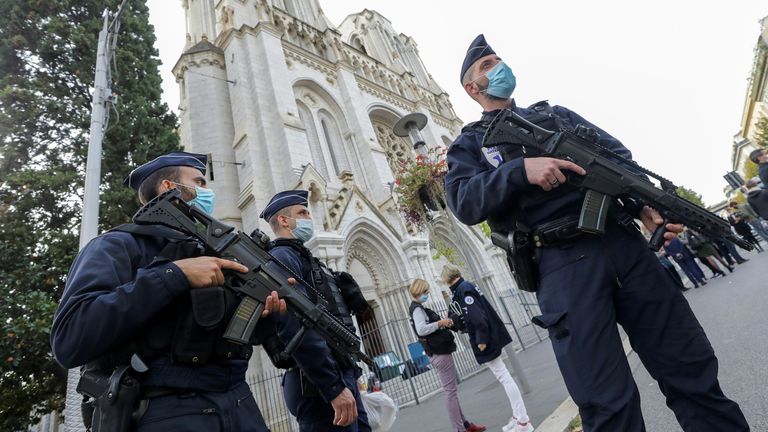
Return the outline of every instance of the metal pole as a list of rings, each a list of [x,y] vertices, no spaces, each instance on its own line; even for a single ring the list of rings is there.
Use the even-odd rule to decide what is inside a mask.
[[[418,405],[420,402],[417,391],[414,384],[413,380],[408,371],[408,364],[407,362],[411,355],[406,356],[403,350],[402,344],[407,340],[402,337],[398,328],[400,323],[403,319],[399,319],[393,323],[393,330],[396,335],[398,341],[395,345],[400,355],[401,359],[405,365],[405,368],[403,372],[408,378],[407,380],[411,389],[416,404]],[[407,317],[404,320],[407,321]]]
[[[500,303],[506,314],[520,343],[522,350],[525,351],[526,347],[522,338],[514,322],[513,316],[511,314],[505,302],[503,297],[499,296],[497,291],[497,295],[499,299]]]
[[[505,348],[510,364],[512,368],[512,375],[517,378],[518,383],[522,393],[526,394],[530,392],[531,388],[529,383],[516,356],[514,349],[510,343]]]
[[[109,77],[108,34],[109,15],[106,9],[103,13],[103,27],[99,34],[96,59],[94,91],[92,97],[92,110],[84,192],[81,228],[79,243],[79,249],[83,249],[86,244],[98,234],[99,200],[101,157],[102,143],[107,115],[106,103],[109,96]],[[80,376],[79,369],[70,369],[68,373],[64,431],[68,432],[85,431],[80,408],[82,397],[75,390]]]
[[[107,53],[108,25],[108,13],[105,9],[103,17],[103,28],[99,34],[96,63],[96,70],[94,90],[92,101],[92,110],[84,192],[83,211],[80,238],[80,250],[84,247],[88,242],[98,234],[99,200],[102,143],[107,112],[106,104],[110,91],[108,79],[109,59]]]

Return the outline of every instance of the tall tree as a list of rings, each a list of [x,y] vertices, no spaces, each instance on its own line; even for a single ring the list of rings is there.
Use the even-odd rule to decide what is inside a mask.
[[[755,126],[755,144],[761,147],[768,147],[768,116],[762,116],[757,122]]]
[[[702,200],[702,196],[691,189],[685,188],[687,187],[679,186],[676,191],[678,195],[687,200],[702,207],[706,208],[706,206]]]
[[[94,81],[96,49],[104,8],[115,12],[120,0],[3,0],[0,4],[0,257],[0,391],[0,430],[19,430],[36,421],[39,415],[63,408],[67,373],[57,365],[50,352],[49,335],[54,311],[63,289],[66,273],[77,251],[91,105],[90,91]],[[178,149],[177,119],[160,100],[159,61],[145,0],[132,0],[123,15],[113,72],[113,91],[119,96],[103,144],[100,224],[102,229],[126,222],[138,207],[134,195],[120,184],[130,168],[162,153]]]

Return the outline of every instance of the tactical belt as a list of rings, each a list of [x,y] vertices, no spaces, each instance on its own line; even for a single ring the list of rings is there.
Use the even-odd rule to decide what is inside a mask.
[[[553,246],[567,242],[577,238],[586,233],[578,229],[579,218],[576,214],[556,219],[538,226],[532,233],[532,238],[535,246],[540,248],[543,247]]]
[[[579,229],[579,215],[568,215],[540,225],[532,231],[531,236],[535,247],[541,248],[554,246],[568,242],[580,237],[591,233]],[[630,232],[638,232],[639,229],[632,216],[622,209],[615,209],[609,213],[609,221],[616,223],[619,226]]]
[[[140,394],[142,399],[152,399],[172,395],[193,394],[198,392],[193,389],[186,389],[169,387],[153,386],[142,387]]]

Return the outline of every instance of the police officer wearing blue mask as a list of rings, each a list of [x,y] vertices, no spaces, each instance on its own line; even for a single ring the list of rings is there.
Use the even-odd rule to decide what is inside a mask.
[[[57,361],[67,369],[84,365],[81,383],[99,384],[97,377],[109,377],[110,391],[84,405],[84,419],[89,430],[100,432],[116,430],[115,418],[128,418],[130,431],[243,431],[264,432],[268,430],[244,376],[253,347],[230,344],[222,336],[233,312],[233,293],[221,287],[226,271],[249,271],[243,265],[227,260],[200,255],[197,245],[178,232],[165,227],[149,227],[126,224],[98,236],[82,249],[71,268],[51,332],[52,351]],[[167,190],[179,187],[185,200],[209,213],[213,211],[212,195],[205,188],[206,155],[175,152],[157,158],[133,170],[123,183],[138,192],[140,201],[145,203]],[[285,304],[274,292],[267,301],[265,315],[275,310],[285,311]],[[112,380],[119,370],[131,379]],[[125,372],[130,363],[136,371]],[[117,397],[103,400],[109,393]]]
[[[482,120],[465,126],[447,152],[448,171],[445,183],[448,205],[459,220],[471,226],[486,219],[494,232],[529,231],[546,239],[531,252],[529,261],[539,283],[525,288],[536,291],[542,315],[534,318],[536,324],[547,329],[563,376],[570,394],[579,407],[585,431],[614,432],[636,432],[645,430],[638,391],[624,353],[616,324],[622,325],[634,349],[667,398],[667,402],[685,431],[745,431],[750,429],[738,405],[723,395],[717,377],[718,363],[710,343],[682,294],[664,270],[630,219],[637,218],[652,232],[664,221],[655,210],[637,203],[624,202],[608,221],[605,234],[601,236],[573,231],[585,193],[567,183],[567,175],[584,175],[584,169],[568,161],[550,158],[520,146],[516,153],[502,157],[496,148],[483,147],[483,138],[491,121],[507,109],[546,129],[573,128],[580,124],[596,130],[600,137],[599,144],[629,159],[632,154],[616,139],[569,109],[540,102],[528,108],[519,107],[511,97],[517,83],[512,72],[480,34],[469,46],[461,69],[460,78],[466,93],[483,108]],[[668,241],[683,229],[680,225],[668,224],[664,240]]]
[[[332,431],[367,432],[371,431],[356,382],[361,373],[354,360],[334,352],[316,332],[307,330],[297,348],[291,355],[292,360],[283,379],[283,392],[288,409],[297,419],[301,432],[327,432]],[[276,238],[269,252],[277,259],[307,283],[307,287],[297,285],[313,302],[322,302],[328,311],[344,322],[351,331],[355,331],[349,310],[338,289],[333,276],[311,253],[303,244],[314,235],[314,226],[308,207],[308,192],[304,190],[290,190],[277,193],[264,209],[261,215],[269,224]],[[300,323],[294,316],[273,316],[280,339],[287,344],[300,330]]]

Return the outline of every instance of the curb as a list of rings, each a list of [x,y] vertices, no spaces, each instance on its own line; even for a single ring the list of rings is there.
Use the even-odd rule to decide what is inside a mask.
[[[560,406],[547,417],[545,421],[536,428],[536,432],[569,432],[569,424],[579,414],[578,407],[572,399],[573,398],[569,397],[561,403]],[[622,342],[625,354],[628,358],[633,352],[627,337]]]

